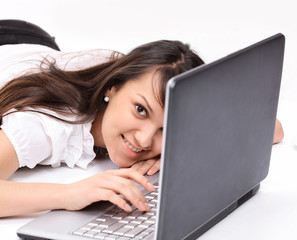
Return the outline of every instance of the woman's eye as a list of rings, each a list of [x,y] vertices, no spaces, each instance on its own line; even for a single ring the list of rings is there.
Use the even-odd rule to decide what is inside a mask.
[[[135,106],[136,110],[140,115],[145,116],[147,115],[147,112],[145,108],[140,105],[137,105]]]

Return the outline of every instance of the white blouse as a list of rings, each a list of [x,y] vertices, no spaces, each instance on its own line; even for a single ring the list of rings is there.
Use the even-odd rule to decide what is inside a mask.
[[[57,167],[64,163],[71,167],[78,166],[84,168],[95,158],[95,154],[93,150],[94,140],[90,132],[91,127],[91,123],[79,124],[71,124],[60,121],[46,115],[39,113],[27,111],[23,112],[19,111],[3,117],[1,128],[5,133],[13,145],[18,157],[19,167],[25,167],[34,168],[37,164],[48,165]],[[110,50],[91,50],[74,53],[63,53],[41,45],[22,44],[16,45],[6,45],[0,46],[0,89],[6,83],[14,78],[23,74],[38,71],[41,61],[45,58],[50,61],[55,60],[58,66],[63,69],[71,70],[84,68],[108,61],[112,53]],[[46,110],[42,110],[58,117],[65,118],[52,111]],[[75,116],[71,117],[74,121]]]

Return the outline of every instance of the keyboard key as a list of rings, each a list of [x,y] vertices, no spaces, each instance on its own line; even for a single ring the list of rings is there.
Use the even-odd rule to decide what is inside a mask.
[[[136,219],[146,220],[150,218],[152,216],[146,213],[145,213],[141,215]]]
[[[144,228],[138,227],[136,227],[132,229],[128,232],[124,234],[124,236],[131,237],[133,238],[137,236],[135,235],[137,235],[143,231],[144,231]]]
[[[92,230],[97,232],[97,233],[101,232],[105,229],[107,228],[100,226],[96,226],[98,227],[94,227]]]
[[[148,204],[150,208],[155,208],[156,207],[156,203],[153,203],[149,202]]]
[[[82,235],[88,231],[89,230],[84,229],[80,228],[82,229],[79,229],[72,233],[74,233],[74,234],[82,236]]]
[[[144,221],[140,219],[133,219],[135,220],[131,221],[131,223],[140,224]]]
[[[95,227],[94,226],[94,225],[87,223],[89,224],[87,224],[82,227],[81,228],[81,229],[90,230]]]
[[[100,223],[99,226],[107,228],[108,227],[117,222],[119,221],[116,219],[111,218],[107,218],[105,221]]]
[[[114,235],[118,235],[122,236],[126,233],[131,230],[131,228],[123,227],[124,228],[120,228],[113,233]]]
[[[147,215],[151,216],[151,217],[155,215],[156,213],[156,211],[149,211],[151,212],[147,212]]]
[[[87,231],[87,232],[83,234],[83,236],[92,237],[96,235],[97,233],[98,235],[98,232],[91,230],[89,231]]]
[[[154,224],[155,223],[155,219],[152,217],[150,218],[149,219],[144,222],[146,222]]]
[[[105,222],[106,220],[111,218],[111,216],[103,215],[101,216],[97,218],[96,217],[96,221],[101,222]]]
[[[131,223],[131,222],[123,227],[127,228],[131,228],[129,229],[134,228],[139,225],[136,223]]]
[[[118,229],[124,226],[126,224],[124,223],[116,222],[116,223],[110,226],[104,230],[102,231],[105,233],[112,233]]]
[[[115,240],[119,237],[118,236],[112,235],[108,235],[108,236],[103,239],[106,240]]]
[[[120,220],[118,221],[124,223],[126,224],[128,223],[133,219],[126,218],[127,217],[123,218]]]
[[[104,214],[104,216],[108,216],[111,217],[120,211],[118,209],[114,207],[115,208],[113,208]]]
[[[131,240],[131,238],[125,237],[121,237],[117,238],[117,240]]]
[[[137,210],[134,211],[129,213],[127,217],[128,218],[134,219],[138,217],[140,215],[141,215],[142,212],[141,212]]]
[[[148,228],[152,225],[153,225],[153,223],[147,222],[142,222],[139,226],[139,227]]]
[[[118,212],[120,213],[116,213],[113,217],[112,215],[112,218],[119,219],[119,220],[126,217],[127,215],[127,213],[122,212]]]
[[[98,226],[98,221],[94,220],[90,222],[89,221],[88,225],[93,226]]]
[[[100,233],[94,236],[95,239],[105,239],[106,236],[107,238],[108,234],[102,233]]]
[[[147,195],[144,197],[148,200],[150,200],[154,199],[154,197],[149,195]]]

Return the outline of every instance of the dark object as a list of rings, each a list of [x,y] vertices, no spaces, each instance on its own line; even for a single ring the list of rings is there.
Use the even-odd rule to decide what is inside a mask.
[[[60,50],[56,42],[55,43],[55,38],[50,35],[40,27],[34,24],[25,21],[19,20],[9,19],[11,20],[0,20],[0,45],[11,44],[19,44],[23,43],[34,44],[38,44],[47,46],[56,50]]]

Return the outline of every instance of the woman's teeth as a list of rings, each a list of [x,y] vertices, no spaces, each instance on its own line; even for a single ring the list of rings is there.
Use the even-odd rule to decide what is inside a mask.
[[[134,152],[138,153],[142,151],[141,149],[138,149],[132,146],[125,138],[124,136],[123,139],[126,144],[129,148],[130,149]]]

